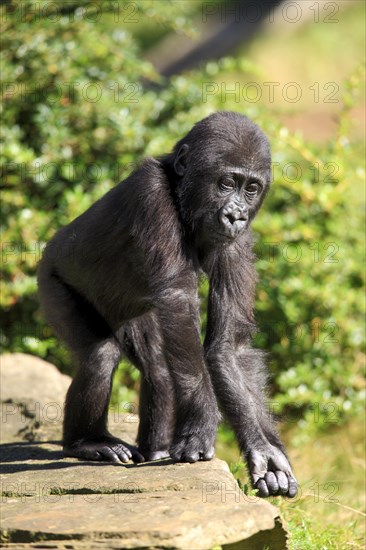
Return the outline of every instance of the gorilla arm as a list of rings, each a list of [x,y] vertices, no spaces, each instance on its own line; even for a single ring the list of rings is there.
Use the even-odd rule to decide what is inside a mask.
[[[256,275],[253,265],[253,258],[249,233],[245,233],[241,238],[207,258],[206,268],[210,278],[210,286],[207,329],[205,343],[205,355],[215,392],[225,414],[236,434],[240,448],[246,459],[253,484],[259,491],[260,496],[274,495],[280,493],[293,498],[297,492],[297,483],[294,477],[283,446],[277,434],[265,402],[266,369],[262,352],[251,348],[250,341],[255,328],[253,308]]]

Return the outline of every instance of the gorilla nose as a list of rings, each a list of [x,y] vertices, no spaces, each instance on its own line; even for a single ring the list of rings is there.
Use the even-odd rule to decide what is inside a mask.
[[[247,225],[248,217],[246,208],[241,207],[234,203],[229,203],[221,209],[219,215],[219,219],[223,227],[226,234],[231,237],[234,237],[240,233]]]

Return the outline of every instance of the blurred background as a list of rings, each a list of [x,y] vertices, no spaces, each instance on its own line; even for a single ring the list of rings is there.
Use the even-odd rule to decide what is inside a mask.
[[[276,414],[302,489],[294,503],[272,498],[290,524],[292,549],[364,548],[365,501],[364,418],[365,403],[364,246],[365,176],[364,153],[365,121],[365,4],[360,1],[209,1],[189,0],[87,1],[50,2],[43,0],[2,1],[1,6],[2,53],[1,58],[2,89],[1,166],[2,215],[2,351],[32,353],[57,365],[62,372],[73,374],[71,358],[41,317],[37,296],[36,267],[45,245],[59,227],[71,221],[128,174],[144,156],[164,154],[197,121],[215,110],[236,110],[252,118],[270,137],[273,155],[273,187],[254,226],[259,282],[257,293],[257,346],[269,350],[271,411]],[[139,375],[128,363],[121,364],[114,380],[112,406],[122,412],[137,411]],[[245,490],[247,478],[232,432],[225,424],[220,428],[217,455],[227,460]],[[201,279],[202,328],[204,332],[208,281]]]

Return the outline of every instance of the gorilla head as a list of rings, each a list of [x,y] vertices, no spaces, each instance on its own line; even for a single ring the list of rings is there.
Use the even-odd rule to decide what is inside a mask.
[[[211,115],[196,124],[186,136],[176,144],[173,153],[165,159],[173,166],[176,177],[175,184],[181,214],[186,224],[190,225],[192,233],[199,233],[199,240],[221,242],[230,241],[245,231],[258,210],[269,187],[271,175],[271,158],[268,140],[261,130],[246,117],[237,113],[223,111]]]

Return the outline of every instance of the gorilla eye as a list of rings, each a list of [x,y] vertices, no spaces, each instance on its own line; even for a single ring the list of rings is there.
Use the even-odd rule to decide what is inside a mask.
[[[226,191],[230,191],[234,189],[235,185],[235,181],[231,178],[229,178],[225,177],[220,180],[219,186],[221,190]]]
[[[245,191],[249,198],[253,198],[259,193],[260,189],[260,187],[258,183],[254,182],[251,182],[246,186]]]

